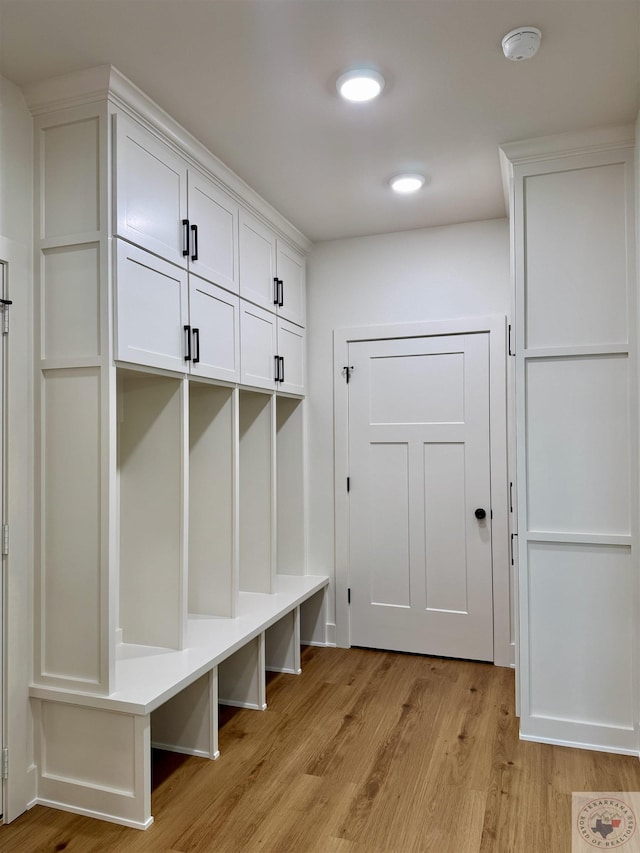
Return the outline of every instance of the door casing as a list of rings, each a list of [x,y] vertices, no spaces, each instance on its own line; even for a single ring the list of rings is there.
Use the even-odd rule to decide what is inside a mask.
[[[511,564],[507,427],[507,324],[505,315],[486,316],[426,322],[361,326],[335,329],[333,335],[334,367],[334,495],[336,626],[336,645],[347,648],[351,645],[348,601],[349,577],[348,500],[345,479],[349,476],[348,439],[348,388],[344,368],[348,366],[349,344],[360,341],[463,334],[478,332],[489,332],[490,456],[492,506],[493,515],[492,530],[493,605],[494,615],[494,664],[504,666],[514,666],[516,661],[514,613],[517,592],[513,568]]]

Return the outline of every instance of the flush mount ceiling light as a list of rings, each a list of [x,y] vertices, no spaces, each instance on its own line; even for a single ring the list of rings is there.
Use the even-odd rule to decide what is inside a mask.
[[[379,72],[369,69],[352,69],[342,74],[338,79],[336,85],[339,94],[345,99],[352,102],[360,103],[372,100],[378,96],[383,90],[385,83],[383,76]]]
[[[391,178],[390,185],[394,192],[401,194],[410,194],[419,190],[425,183],[425,176],[415,173],[404,173]]]
[[[532,58],[538,51],[541,41],[541,31],[534,27],[527,26],[515,29],[506,34],[502,40],[502,47],[505,58],[515,61],[519,61]]]

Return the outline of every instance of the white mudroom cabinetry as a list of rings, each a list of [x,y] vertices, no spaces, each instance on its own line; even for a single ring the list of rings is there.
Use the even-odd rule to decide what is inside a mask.
[[[123,362],[187,372],[193,375],[234,382],[240,381],[240,359],[239,298],[234,294],[196,276],[191,275],[185,270],[122,240],[116,240],[116,359]]]
[[[301,326],[305,326],[305,263],[304,256],[278,237],[273,230],[244,209],[240,214],[239,235],[240,259],[240,293],[243,298],[277,314],[282,318]]]
[[[238,223],[239,205],[231,197],[150,130],[121,113],[114,116],[115,209],[115,234],[228,290],[238,293]]]
[[[241,298],[240,315],[241,339],[241,380],[243,384],[253,385],[270,390],[274,389],[295,394],[304,394],[305,382],[305,359],[306,345],[304,329],[279,318],[275,315]]]
[[[36,120],[36,253],[37,543],[33,703],[38,802],[142,828],[150,825],[151,745],[216,758],[218,701],[263,709],[266,702],[265,669],[299,673],[301,624],[308,638],[321,639],[326,577],[306,574],[304,329],[278,315],[282,306],[271,304],[270,385],[241,368],[241,357],[257,348],[252,327],[241,324],[239,219],[246,215],[275,234],[275,247],[299,260],[298,283],[303,289],[306,239],[115,70],[107,66],[27,87],[26,98]]]
[[[638,755],[638,391],[633,128],[617,128],[504,145],[503,160],[510,187],[516,310],[515,348],[518,503],[517,546],[519,569],[519,667],[521,734],[522,738]]]

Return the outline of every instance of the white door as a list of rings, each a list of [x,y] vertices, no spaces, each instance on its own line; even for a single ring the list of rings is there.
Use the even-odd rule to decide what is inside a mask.
[[[188,301],[188,275],[185,271],[121,240],[117,240],[116,323],[116,360],[186,372],[189,365],[185,358],[192,343],[189,336]]]
[[[239,311],[239,297],[190,274],[189,279],[190,318],[192,339],[191,356],[191,374],[234,382],[240,382]]]
[[[189,170],[188,205],[191,231],[189,265],[191,271],[199,276],[236,293],[239,291],[237,247],[238,205],[225,193],[210,181],[193,170]]]
[[[116,234],[176,264],[186,267],[188,261],[184,251],[189,242],[188,226],[183,224],[187,216],[187,167],[185,162],[167,146],[137,123],[119,114],[116,118]]]
[[[295,394],[305,394],[305,331],[297,325],[278,319],[278,355],[280,360],[277,390]]]
[[[278,300],[278,288],[275,282],[276,258],[275,254],[276,244],[275,234],[263,223],[244,211],[240,211],[239,224],[240,296],[271,311],[276,311]]]
[[[275,390],[279,365],[277,361],[277,319],[275,315],[241,299],[240,304],[240,312],[241,384]]]
[[[277,312],[279,316],[299,325],[305,326],[305,260],[303,256],[279,239],[277,245],[277,261],[276,266],[279,290],[278,297],[278,307]]]
[[[349,581],[351,590],[350,627],[352,645],[481,660],[493,660],[493,637],[489,430],[489,345],[487,333],[472,334],[357,342],[349,345],[349,365],[354,366],[349,385]]]

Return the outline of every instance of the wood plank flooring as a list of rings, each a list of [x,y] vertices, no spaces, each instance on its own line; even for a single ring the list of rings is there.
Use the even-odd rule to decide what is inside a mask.
[[[166,753],[154,753],[153,824],[146,833],[37,806],[0,831],[2,853],[35,853],[64,850],[68,853],[255,853],[413,853],[567,853],[571,848],[571,791],[640,791],[640,762],[635,758],[518,741],[518,722],[514,715],[513,671],[484,664],[362,650],[304,648],[302,676],[276,675],[268,683],[266,712],[221,709],[220,760],[213,762]]]

